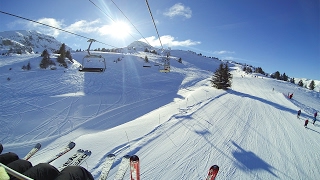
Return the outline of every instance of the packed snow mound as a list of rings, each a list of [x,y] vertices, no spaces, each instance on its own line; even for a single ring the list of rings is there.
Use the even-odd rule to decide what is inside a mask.
[[[144,42],[140,41],[135,41],[133,42],[129,45],[126,47],[129,49],[134,49],[138,51],[143,51],[147,48],[149,50],[153,49],[155,48],[151,46]]]
[[[8,31],[0,32],[0,50],[1,54],[14,53],[23,54],[34,53],[38,52],[41,53],[45,48],[49,51],[53,52],[57,50],[61,47],[62,43],[58,41],[53,37],[48,35],[42,34],[40,32],[34,31],[20,30],[16,30],[18,31]],[[71,50],[71,48],[66,46],[66,50]]]

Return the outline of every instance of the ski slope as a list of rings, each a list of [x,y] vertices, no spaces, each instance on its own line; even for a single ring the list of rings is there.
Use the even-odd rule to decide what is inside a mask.
[[[122,156],[137,154],[140,159],[141,179],[159,179],[190,180],[205,179],[210,166],[216,164],[221,167],[217,179],[318,179],[320,175],[319,163],[320,155],[320,122],[309,123],[308,128],[303,127],[305,119],[312,120],[314,111],[320,111],[320,93],[308,90],[289,83],[272,79],[255,74],[246,75],[239,65],[230,65],[233,76],[232,88],[226,91],[212,88],[209,80],[220,63],[219,61],[197,55],[187,51],[171,50],[171,73],[160,73],[157,66],[143,68],[143,60],[146,55],[153,65],[162,59],[157,55],[143,52],[115,53],[100,53],[107,61],[107,70],[103,73],[85,73],[76,71],[86,52],[80,52],[71,54],[76,62],[67,69],[60,67],[56,70],[39,70],[40,54],[4,56],[0,56],[0,125],[0,142],[4,147],[4,152],[12,151],[22,157],[39,141],[43,148],[30,160],[33,165],[44,162],[54,155],[70,141],[74,141],[77,147],[51,164],[58,167],[79,148],[92,150],[92,155],[82,166],[88,169],[96,179],[99,177],[103,163],[109,153],[113,153],[117,156],[108,177],[113,180]],[[20,68],[30,62],[32,69],[25,72]],[[300,108],[302,112],[301,119],[296,118],[296,113]],[[283,95],[294,93],[292,101]],[[182,57],[182,64],[175,61]],[[128,171],[124,179],[129,179]],[[119,57],[120,61],[115,62]]]

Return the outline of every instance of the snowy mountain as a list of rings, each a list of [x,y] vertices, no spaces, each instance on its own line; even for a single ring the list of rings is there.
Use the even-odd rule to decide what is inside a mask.
[[[144,51],[146,48],[150,50],[150,49],[154,49],[155,48],[151,46],[144,42],[139,41],[135,41],[133,42],[126,47],[129,49],[133,49],[137,51]]]
[[[0,52],[1,54],[12,53],[17,53],[21,54],[28,53],[34,53],[38,52],[40,53],[45,49],[52,52],[59,49],[62,43],[56,40],[54,37],[47,35],[41,33],[36,31],[19,30],[17,31],[8,31],[0,32]],[[70,50],[72,48],[70,48],[66,46],[66,50]]]
[[[318,140],[320,133],[320,121],[312,125],[313,113],[320,110],[320,93],[303,88],[291,83],[273,79],[257,74],[246,74],[238,64],[230,64],[233,76],[231,89],[224,91],[213,88],[209,81],[220,62],[220,60],[204,57],[188,51],[170,50],[170,73],[160,73],[161,66],[153,66],[162,61],[163,56],[143,51],[146,45],[134,43],[131,47],[139,47],[140,51],[136,50],[129,53],[95,52],[105,58],[107,66],[105,73],[78,72],[79,63],[93,63],[94,59],[87,61],[81,61],[87,52],[77,52],[72,54],[75,63],[67,69],[60,67],[55,70],[39,69],[40,54],[29,54],[6,56],[0,56],[0,124],[0,142],[4,147],[3,153],[11,151],[22,157],[39,141],[43,148],[30,160],[33,165],[47,161],[69,142],[73,141],[77,144],[73,150],[52,163],[56,167],[60,167],[77,149],[92,150],[92,155],[81,165],[91,172],[96,180],[99,176],[108,153],[113,153],[117,156],[107,179],[113,179],[118,169],[122,157],[127,154],[139,156],[141,179],[186,180],[205,179],[210,165],[219,164],[220,170],[217,179],[318,179],[320,175],[319,165],[320,147]],[[143,68],[144,56],[147,56],[153,67]],[[21,69],[21,65],[31,63],[31,70],[27,71]],[[305,119],[311,120],[307,128],[303,127]],[[287,93],[295,93],[291,100],[287,98]],[[297,119],[296,112],[302,110],[301,118]],[[130,179],[129,170],[124,179]],[[182,58],[182,63],[177,62],[178,58]],[[95,65],[103,62],[98,60]]]

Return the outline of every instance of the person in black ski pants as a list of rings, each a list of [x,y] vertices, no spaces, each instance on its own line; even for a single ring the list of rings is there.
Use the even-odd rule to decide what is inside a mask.
[[[64,169],[60,172],[59,173],[58,169],[51,165],[47,163],[41,163],[37,165],[33,166],[32,166],[31,162],[19,158],[17,154],[10,152],[4,154],[0,154],[0,163],[1,163],[14,170],[24,175],[33,179],[40,180],[75,180],[73,179],[80,180],[94,180],[93,177],[89,171],[88,171],[84,168],[80,166],[69,166]],[[10,175],[10,179],[16,179],[16,178]]]
[[[308,123],[308,119],[306,120],[305,121],[304,127],[307,128]]]
[[[302,110],[298,110],[297,117],[298,118],[300,119],[301,111]]]
[[[317,110],[314,114],[314,119],[313,124],[315,124],[317,115]]]

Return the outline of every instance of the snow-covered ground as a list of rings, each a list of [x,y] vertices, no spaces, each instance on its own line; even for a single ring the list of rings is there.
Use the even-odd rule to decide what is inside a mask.
[[[320,122],[309,123],[308,128],[302,127],[306,118],[312,122],[314,112],[320,110],[320,92],[311,91],[293,84],[255,75],[247,75],[236,65],[231,65],[233,80],[232,88],[226,91],[213,89],[209,81],[220,62],[184,51],[171,50],[171,73],[160,73],[157,66],[143,68],[143,60],[146,54],[152,65],[160,61],[160,57],[153,54],[141,52],[123,54],[119,53],[100,53],[106,58],[107,68],[104,73],[84,73],[76,70],[80,64],[76,62],[67,69],[60,67],[56,70],[39,70],[40,54],[8,56],[0,56],[0,141],[4,146],[4,152],[12,151],[22,157],[39,141],[43,148],[30,160],[34,165],[47,160],[69,142],[74,140],[76,148],[51,164],[58,167],[79,148],[92,150],[92,155],[82,166],[88,169],[95,178],[99,177],[104,160],[109,153],[116,153],[116,160],[109,175],[109,180],[114,177],[122,156],[136,154],[140,157],[141,179],[186,180],[204,179],[211,165],[216,164],[221,167],[217,179],[318,179],[320,175],[319,163],[320,155]],[[73,58],[80,63],[86,52],[73,53]],[[20,68],[30,62],[32,70],[26,72]],[[294,93],[292,100],[288,100],[283,94]],[[296,113],[300,108],[302,112],[301,119],[296,118]],[[175,61],[181,57],[183,64]],[[128,171],[124,179],[129,179]],[[117,58],[122,59],[114,64]]]

